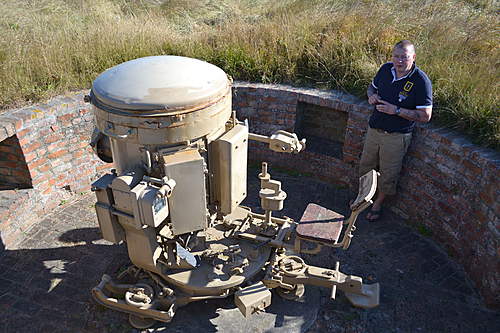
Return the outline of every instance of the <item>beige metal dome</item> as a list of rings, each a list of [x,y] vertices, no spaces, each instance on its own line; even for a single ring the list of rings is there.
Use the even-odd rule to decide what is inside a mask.
[[[151,56],[133,60],[120,64],[105,71],[95,79],[92,86],[93,104],[110,112],[131,114],[135,113],[139,116],[168,114],[180,111],[191,111],[211,105],[227,94],[230,86],[230,81],[224,71],[216,66],[200,60],[178,56]]]

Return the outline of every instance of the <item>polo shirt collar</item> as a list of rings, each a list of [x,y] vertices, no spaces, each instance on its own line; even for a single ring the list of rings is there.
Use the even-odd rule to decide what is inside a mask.
[[[393,82],[398,81],[406,78],[410,76],[414,73],[416,69],[416,65],[415,62],[414,62],[411,69],[408,74],[398,79],[396,75],[396,70],[395,72],[394,64],[391,68],[391,72],[393,76],[392,84]]]

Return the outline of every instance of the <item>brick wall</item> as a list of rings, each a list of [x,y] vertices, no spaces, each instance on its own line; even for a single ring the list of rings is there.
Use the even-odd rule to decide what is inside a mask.
[[[87,105],[83,103],[83,93],[74,93],[66,96],[55,98],[46,104],[13,110],[0,114],[0,229],[2,240],[7,247],[16,244],[23,236],[23,232],[64,200],[70,198],[73,194],[88,191],[91,183],[102,170],[110,167],[97,160],[88,145],[93,126],[93,116]]]
[[[24,157],[23,150],[21,149],[19,141],[16,135],[14,135],[0,142],[0,190],[4,190],[12,188],[30,188],[32,187],[30,174]]]
[[[453,132],[426,124],[417,126],[402,172],[397,196],[387,202],[388,208],[399,215],[407,223],[419,226],[445,247],[452,256],[464,266],[489,305],[500,306],[500,203],[498,199],[500,192],[500,154],[474,145]],[[307,103],[321,106],[336,113],[345,112],[348,116],[341,158],[315,151],[306,151],[294,156],[270,152],[263,144],[250,143],[250,158],[256,161],[269,160],[271,171],[273,166],[303,171],[320,179],[356,190],[357,170],[371,107],[365,102],[340,92],[315,90],[276,85],[241,83],[235,83],[233,94],[233,107],[237,112],[239,119],[248,118],[251,132],[268,135],[280,127],[290,130],[294,130],[298,104]]]
[[[402,172],[398,196],[387,204],[408,223],[421,225],[432,232],[432,237],[443,245],[467,270],[488,304],[499,306],[500,285],[500,204],[498,200],[500,189],[500,157],[498,153],[477,147],[454,133],[426,124],[417,127]],[[88,147],[93,118],[81,92],[53,99],[46,104],[9,111],[0,115],[0,161],[15,162],[15,168],[26,168],[30,174],[23,173],[14,182],[11,167],[0,167],[0,180],[4,185],[29,180],[30,189],[16,189],[0,190],[0,229],[2,240],[8,247],[22,237],[22,233],[41,217],[74,193],[88,191],[91,182],[111,166],[99,161]],[[296,155],[279,154],[269,151],[262,143],[250,142],[249,159],[256,161],[269,160],[271,169],[275,166],[302,171],[329,182],[356,189],[357,170],[368,119],[372,109],[365,102],[341,92],[298,88],[276,85],[251,84],[239,82],[233,86],[233,106],[241,120],[248,119],[252,133],[268,135],[279,129],[295,131],[298,103],[305,103],[348,114],[342,150],[341,158],[316,151],[306,151]]]

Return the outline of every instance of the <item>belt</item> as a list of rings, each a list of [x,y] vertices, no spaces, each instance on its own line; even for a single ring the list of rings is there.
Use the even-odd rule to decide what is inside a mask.
[[[407,133],[395,132],[389,132],[381,129],[373,128],[369,127],[373,130],[379,133],[393,135],[406,135],[411,134],[411,132]]]

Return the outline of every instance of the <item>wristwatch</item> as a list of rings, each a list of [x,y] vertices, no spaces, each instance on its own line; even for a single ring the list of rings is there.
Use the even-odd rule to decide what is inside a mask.
[[[399,115],[401,112],[401,110],[399,106],[398,106],[395,111],[395,115]]]

